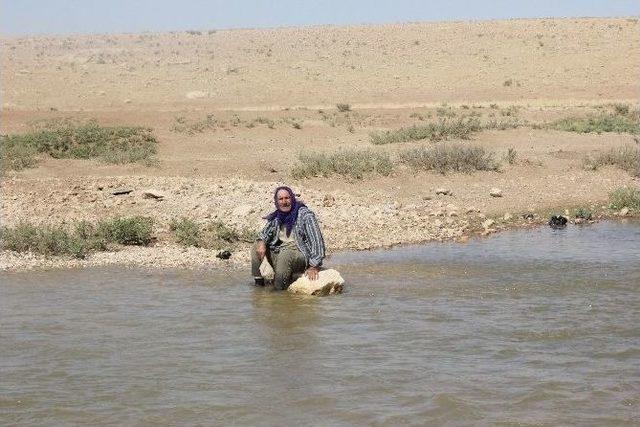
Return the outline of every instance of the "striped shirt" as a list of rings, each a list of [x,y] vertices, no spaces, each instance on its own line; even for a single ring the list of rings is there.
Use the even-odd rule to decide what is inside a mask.
[[[309,266],[314,267],[318,267],[322,265],[322,261],[325,256],[325,246],[318,222],[314,213],[304,206],[299,209],[297,219],[292,230],[295,237],[296,246],[306,259]],[[257,237],[264,242],[271,249],[277,247],[278,239],[278,233],[280,225],[278,219],[274,218],[273,220],[269,220]]]

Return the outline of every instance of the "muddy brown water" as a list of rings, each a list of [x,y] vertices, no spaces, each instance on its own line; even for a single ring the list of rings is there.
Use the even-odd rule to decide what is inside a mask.
[[[639,425],[640,414],[640,222],[605,222],[593,226],[515,231],[463,244],[437,243],[382,251],[336,254],[328,264],[339,269],[347,279],[346,293],[337,297],[307,298],[253,288],[242,273],[97,269],[0,274],[0,424],[5,425],[346,425],[454,425],[503,424]]]

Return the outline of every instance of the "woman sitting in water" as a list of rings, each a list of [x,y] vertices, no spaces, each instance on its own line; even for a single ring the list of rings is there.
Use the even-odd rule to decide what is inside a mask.
[[[263,218],[268,221],[260,233],[252,254],[252,273],[257,285],[265,285],[260,273],[260,265],[265,255],[275,270],[274,285],[276,289],[284,290],[300,275],[304,273],[310,280],[316,280],[325,255],[325,247],[322,235],[315,214],[305,205],[301,202],[296,201],[295,195],[289,187],[282,186],[277,188],[274,194],[274,199],[276,210]]]

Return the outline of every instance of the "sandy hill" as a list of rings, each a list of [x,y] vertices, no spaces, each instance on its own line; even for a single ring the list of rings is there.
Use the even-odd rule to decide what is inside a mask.
[[[11,38],[3,40],[2,101],[5,109],[36,110],[172,109],[185,107],[278,109],[282,107],[334,105],[340,101],[362,106],[424,105],[432,103],[498,101],[534,103],[562,100],[566,102],[637,99],[640,92],[640,25],[637,18],[617,19],[544,19],[476,22],[420,23],[339,27],[327,26],[300,28],[229,30],[151,34],[101,35]]]

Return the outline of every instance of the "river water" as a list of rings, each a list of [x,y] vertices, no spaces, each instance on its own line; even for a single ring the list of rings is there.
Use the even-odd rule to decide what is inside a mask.
[[[323,298],[301,297],[254,288],[243,274],[105,269],[0,274],[0,425],[302,425],[468,425],[487,424],[640,425],[640,223],[607,223],[556,230],[545,228],[509,232],[465,244],[437,243],[381,251],[338,254],[327,263],[339,269],[347,279],[345,294]]]

